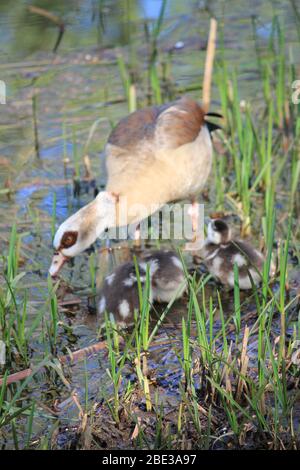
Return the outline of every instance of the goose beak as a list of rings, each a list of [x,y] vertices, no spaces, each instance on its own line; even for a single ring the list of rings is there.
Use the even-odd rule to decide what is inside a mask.
[[[224,129],[220,126],[214,123],[209,121],[205,121],[206,124],[210,133],[214,131],[219,129],[223,130]]]
[[[69,258],[65,256],[60,252],[55,252],[53,256],[52,262],[50,267],[49,270],[51,277],[55,277],[59,272],[66,261],[68,261]]]
[[[216,130],[221,129],[223,130],[223,128],[219,125],[215,123],[208,121],[205,119],[205,122],[207,126],[210,133],[211,133]],[[213,112],[209,112],[205,114],[205,118],[211,116],[212,117],[223,118],[223,116],[221,114]]]

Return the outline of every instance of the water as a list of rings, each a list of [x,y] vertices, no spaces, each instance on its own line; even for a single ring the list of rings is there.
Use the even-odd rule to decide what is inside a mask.
[[[74,152],[80,157],[88,151],[98,187],[105,184],[103,148],[112,126],[128,112],[116,59],[117,51],[136,59],[140,81],[141,101],[145,90],[146,79],[144,58],[147,51],[145,43],[145,24],[151,30],[159,14],[161,0],[127,0],[100,1],[91,0],[62,2],[57,0],[31,2],[23,0],[7,1],[1,1],[0,8],[0,79],[7,83],[7,105],[0,105],[0,189],[9,186],[13,192],[10,198],[0,192],[0,250],[6,251],[12,219],[18,221],[18,230],[22,237],[21,255],[23,262],[21,270],[26,272],[21,291],[28,291],[29,321],[33,321],[47,295],[47,271],[52,257],[51,236],[51,222],[54,192],[57,198],[57,224],[94,197],[92,190],[78,199],[74,198],[72,185]],[[259,83],[252,28],[252,17],[256,18],[257,35],[260,47],[267,49],[274,11],[285,26],[288,43],[296,64],[300,57],[300,53],[293,11],[289,1],[215,1],[209,2],[172,0],[167,3],[163,28],[159,40],[159,48],[166,57],[172,55],[170,75],[176,88],[201,85],[210,9],[224,27],[224,58],[238,73],[240,95],[242,99],[251,101],[253,107],[260,107],[261,87]],[[88,315],[87,294],[90,290],[90,279],[86,254],[75,259],[73,268],[65,268],[63,277],[74,289],[70,295],[81,298],[81,306],[73,309],[75,318],[63,319],[72,326],[74,338],[62,333],[59,348],[63,352],[66,346],[78,349],[95,341],[98,324]],[[167,361],[163,361],[165,349],[153,345],[153,367],[168,393],[177,393],[180,380],[178,358],[174,351],[168,352]],[[99,382],[105,388],[107,359],[104,353],[87,363],[90,397],[99,396]],[[61,18],[65,24],[65,32],[56,54],[52,52],[58,36],[58,27],[46,18],[28,11],[28,4],[44,8]],[[61,386],[52,390],[62,403],[60,419],[65,423],[76,423],[78,412],[72,401],[64,405],[69,393]],[[83,397],[85,369],[81,363],[70,367],[70,383]],[[178,303],[171,313],[171,334],[180,337],[180,321],[186,305]],[[32,97],[37,94],[37,121],[40,150],[38,158],[34,146]],[[48,378],[42,374],[39,381],[41,390],[31,390],[39,400],[49,401]],[[37,434],[49,426],[42,417],[35,424]],[[219,96],[214,84],[212,106],[218,108]],[[84,148],[94,123],[97,123],[88,148]],[[34,354],[37,358],[43,355],[36,341]],[[201,98],[201,89],[188,93],[195,98]],[[228,312],[232,307],[232,299],[228,298]],[[62,287],[59,295],[63,299],[66,294]],[[207,210],[213,208],[213,196]]]

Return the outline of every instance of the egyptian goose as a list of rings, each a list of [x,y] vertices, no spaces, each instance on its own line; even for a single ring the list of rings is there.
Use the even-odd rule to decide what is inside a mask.
[[[265,259],[262,253],[247,242],[237,239],[233,239],[231,235],[231,230],[225,221],[220,219],[214,219],[208,223],[207,238],[200,252],[203,259],[210,273],[223,284],[233,288],[234,286],[234,264],[237,265],[239,273],[239,285],[240,289],[250,289],[252,286],[250,276],[251,276],[254,284],[258,285],[262,278],[262,272]],[[270,274],[272,277],[275,273],[275,267],[272,261],[270,268]]]
[[[94,200],[63,222],[57,231],[53,243],[55,251],[49,272],[53,277],[57,274],[64,262],[85,250],[108,228],[138,223],[169,202],[186,199],[193,200],[203,187],[211,170],[212,158],[212,144],[210,132],[220,126],[206,122],[206,115],[222,117],[216,113],[205,113],[197,102],[185,97],[173,102],[160,106],[155,106],[136,111],[120,121],[110,134],[106,148],[106,162],[108,177],[105,191],[100,192]]]
[[[134,310],[139,311],[140,307],[139,299],[137,273],[133,262],[128,262],[120,265],[111,273],[105,278],[104,282],[99,294],[98,312],[102,315],[106,312],[114,317],[115,322],[122,326],[127,326],[133,322],[134,314]],[[174,251],[156,251],[151,253],[146,254],[138,263],[139,276],[142,287],[144,288],[146,281],[146,276],[147,264],[149,267],[149,302],[163,302],[168,303],[181,297],[186,288],[186,281],[181,261]]]

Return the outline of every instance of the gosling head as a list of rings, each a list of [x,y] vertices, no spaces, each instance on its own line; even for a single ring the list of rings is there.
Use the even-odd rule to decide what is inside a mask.
[[[99,193],[97,197],[90,203],[71,216],[61,224],[56,233],[53,242],[54,251],[55,250],[49,272],[52,277],[56,276],[64,264],[71,258],[79,254],[88,248],[106,229],[114,226],[116,213],[115,209],[116,205],[116,197],[110,193],[105,191]]]
[[[215,219],[210,221],[208,225],[207,238],[208,242],[218,245],[228,243],[231,239],[231,231],[228,225],[223,220],[219,219]]]

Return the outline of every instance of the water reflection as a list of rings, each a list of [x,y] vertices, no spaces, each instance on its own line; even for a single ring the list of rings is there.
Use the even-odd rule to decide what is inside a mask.
[[[131,43],[133,37],[143,43],[144,37],[144,23],[152,24],[158,19],[163,0],[71,0],[64,2],[57,0],[15,0],[12,8],[12,2],[8,0],[2,0],[0,4],[0,45],[0,56],[3,61],[11,61],[23,59],[37,51],[51,52],[56,42],[59,30],[56,24],[47,17],[29,11],[28,7],[32,6],[44,9],[62,20],[67,28],[60,46],[59,52],[93,46],[98,46],[102,47],[124,45]],[[207,20],[211,13],[219,18],[223,17],[231,22],[230,27],[232,31],[236,28],[243,34],[245,20],[250,23],[251,16],[255,15],[259,21],[258,28],[258,34],[263,38],[267,39],[272,15],[272,9],[260,0],[253,2],[250,9],[246,0],[231,2],[229,6],[221,0],[217,0],[213,2],[201,2],[174,0],[167,1],[164,17],[166,25],[169,19],[185,15],[188,10],[191,14],[190,18],[185,20],[191,26],[194,18]],[[288,2],[280,2],[276,7],[279,15],[285,18],[286,26],[296,29],[293,20],[293,13]]]
[[[12,9],[12,2],[5,0],[0,3],[1,45],[2,60],[4,53],[9,61],[19,59],[38,51],[44,51],[49,52],[53,49],[58,33],[57,25],[50,19],[42,15],[29,11],[28,5],[41,8],[55,15],[65,23],[66,29],[62,45],[62,49],[78,48],[89,45],[97,44],[102,46],[115,45],[125,45],[130,42],[138,27],[138,23],[146,18],[154,20],[158,17],[161,5],[161,0],[115,0],[108,2],[93,0],[87,0],[83,2],[78,0],[71,0],[65,3],[58,0],[33,0],[29,3],[24,0],[15,0]]]

